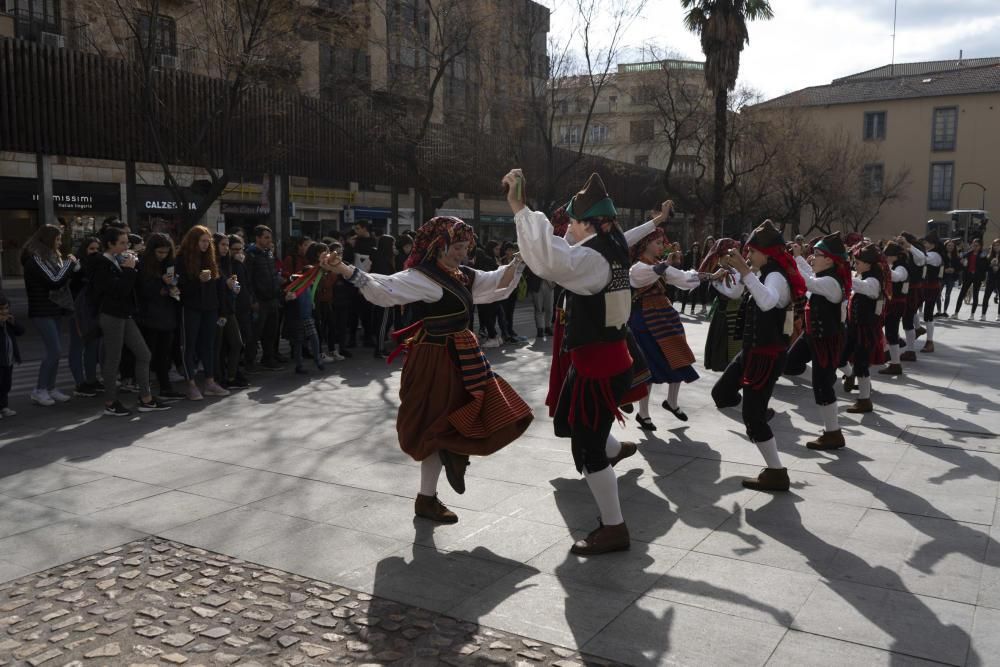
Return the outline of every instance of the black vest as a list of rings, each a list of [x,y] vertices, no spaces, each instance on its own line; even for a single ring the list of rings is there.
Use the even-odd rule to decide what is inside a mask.
[[[566,311],[566,336],[565,349],[570,350],[588,344],[619,341],[626,339],[626,325],[630,313],[631,295],[628,253],[607,234],[598,234],[583,245],[601,254],[611,267],[611,279],[601,292],[594,295],[578,295],[567,290]]]
[[[789,338],[785,331],[786,318],[792,303],[784,308],[776,307],[766,312],[761,310],[756,304],[750,292],[746,289],[742,300],[738,330],[742,331],[743,349],[748,349],[781,345],[787,346]],[[763,283],[768,275],[774,272],[779,273],[787,281],[787,275],[776,263],[769,261],[761,270],[759,279]]]
[[[841,303],[833,303],[823,296],[816,294],[810,294],[807,311],[807,322],[810,335],[820,338],[834,336],[841,332],[843,327]],[[836,269],[832,267],[826,271],[816,274],[819,277],[833,277],[840,284]],[[843,293],[843,284],[841,288]]]
[[[473,299],[471,290],[475,277],[475,271],[467,267],[459,267],[468,280],[468,285],[464,285],[434,263],[423,263],[414,268],[441,286],[443,290],[442,298],[435,303],[416,302],[412,304],[414,320],[423,320],[425,331],[431,335],[445,335],[459,332],[468,328],[470,314],[473,307]]]
[[[878,274],[875,270],[870,270],[861,275],[862,279],[873,278],[879,280],[880,286],[879,299],[873,299],[857,292],[853,292],[849,304],[849,317],[851,322],[857,326],[869,326],[877,323],[878,319],[878,313],[877,309],[878,301],[882,299],[884,287]]]
[[[918,284],[923,281],[925,266],[918,266],[911,252],[907,251],[904,263],[907,269],[909,278],[908,281],[911,285]]]
[[[901,298],[907,295],[909,291],[909,284],[910,280],[909,277],[906,281],[898,282],[892,282],[893,294],[893,298]],[[908,274],[910,270],[905,259],[898,259],[891,267],[891,271],[900,266],[906,267]]]
[[[942,266],[931,266],[929,263],[924,266],[924,280],[937,282],[940,278],[942,270]]]

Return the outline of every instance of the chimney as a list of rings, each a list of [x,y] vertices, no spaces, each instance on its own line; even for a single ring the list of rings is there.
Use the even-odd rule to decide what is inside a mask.
[[[960,48],[960,53],[958,63],[959,67],[963,64],[963,58],[964,50]]]

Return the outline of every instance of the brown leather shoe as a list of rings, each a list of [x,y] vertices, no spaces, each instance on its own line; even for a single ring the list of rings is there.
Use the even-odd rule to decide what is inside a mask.
[[[916,328],[915,333],[915,338],[919,338],[925,335],[927,332],[926,328],[922,326]]]
[[[571,549],[571,553],[579,555],[588,556],[627,550],[630,548],[630,539],[625,522],[620,524],[607,526],[602,525],[590,533],[585,539],[577,541]]]
[[[419,494],[416,498],[414,507],[416,516],[442,523],[456,523],[458,519],[457,515],[451,511],[440,501],[436,495],[430,496]]]
[[[844,391],[849,392],[853,392],[856,388],[856,377],[852,375],[845,375],[843,378],[843,387]]]
[[[635,454],[637,450],[637,444],[630,442],[621,442],[620,450],[617,456],[609,459],[609,465],[613,467],[622,460]]]
[[[853,406],[847,408],[846,412],[854,414],[861,414],[873,412],[873,402],[869,399],[861,399],[859,398]]]
[[[902,361],[913,362],[917,361],[916,352],[911,350],[901,354],[900,359]]]
[[[925,353],[935,353],[934,341],[927,341],[920,352]]]
[[[832,450],[844,447],[846,443],[841,429],[831,432],[825,432],[815,440],[807,443],[807,448],[815,450]]]
[[[901,364],[890,364],[884,368],[879,370],[877,374],[884,375],[903,375],[903,370]]]
[[[469,456],[458,454],[445,450],[439,450],[439,455],[446,473],[447,478],[449,483],[458,494],[464,494],[465,488],[464,476],[469,463]]]
[[[764,468],[756,479],[743,479],[742,484],[745,488],[762,491],[788,491],[790,487],[790,483],[787,470],[786,468],[776,469]]]

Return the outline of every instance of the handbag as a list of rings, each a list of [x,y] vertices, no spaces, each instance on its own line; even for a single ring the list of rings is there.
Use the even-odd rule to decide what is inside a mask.
[[[63,285],[62,287],[49,291],[49,300],[62,309],[71,312],[75,311],[75,303],[69,285]]]

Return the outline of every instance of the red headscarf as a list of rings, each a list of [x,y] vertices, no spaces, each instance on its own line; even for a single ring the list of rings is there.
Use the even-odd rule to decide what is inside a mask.
[[[653,231],[638,241],[630,250],[631,260],[633,263],[639,260],[647,248],[655,241],[659,239],[666,243],[667,239],[665,232],[662,228],[658,227]]]
[[[472,227],[459,218],[447,216],[433,217],[418,229],[411,252],[404,265],[404,269],[411,269],[425,262],[434,260],[438,251],[445,249],[454,243],[463,242],[469,242],[474,248],[475,236]]]
[[[807,290],[805,282],[795,262],[793,257],[788,251],[783,243],[766,247],[761,247],[755,244],[749,243],[747,247],[757,250],[775,261],[784,271],[788,280],[791,290],[792,300],[800,299],[805,296]]]
[[[731,250],[740,248],[740,243],[734,239],[728,238],[719,238],[705,256],[697,270],[702,273],[714,273],[717,269],[719,265],[719,260]]]
[[[553,212],[550,221],[553,227],[553,234],[559,237],[564,237],[567,233],[570,221],[570,218],[566,210],[564,205]]]

